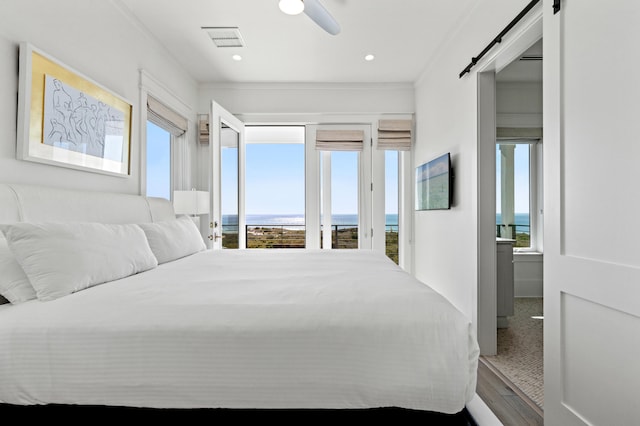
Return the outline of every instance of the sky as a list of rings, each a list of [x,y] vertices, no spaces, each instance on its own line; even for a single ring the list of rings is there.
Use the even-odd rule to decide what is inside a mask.
[[[305,189],[304,144],[257,144],[247,143],[246,148],[246,168],[245,172],[246,186],[246,215],[277,214],[281,215],[290,214],[304,215]],[[332,214],[358,214],[358,152],[336,152],[332,153],[331,167],[332,171]],[[224,149],[222,159],[222,215],[237,214],[237,151],[233,149]],[[397,214],[398,206],[397,190],[398,184],[397,152],[389,152],[387,164],[385,188],[386,198],[386,213]]]
[[[170,200],[171,184],[170,176],[171,166],[171,162],[170,157],[171,153],[170,144],[171,137],[170,133],[150,122],[147,122],[147,177],[146,181],[147,191],[147,196],[160,197],[165,198]]]
[[[516,144],[514,156],[514,195],[515,213],[529,213],[529,144]],[[496,144],[496,212],[501,213],[501,191],[500,176],[501,172],[500,157],[500,149]]]
[[[246,144],[246,214],[274,214],[278,215],[293,214],[304,214],[304,144]],[[170,179],[170,133],[148,121],[147,126],[147,195],[170,199],[171,184]],[[333,152],[332,157],[332,214],[356,214],[358,202],[357,185],[358,181],[357,164],[359,155],[355,152]],[[517,144],[515,152],[515,213],[529,213],[529,157],[527,144]],[[224,149],[222,160],[222,178],[223,188],[222,209],[224,215],[237,213],[237,150]],[[385,214],[398,214],[398,162],[397,151],[385,151]],[[496,148],[496,212],[501,212],[500,184],[500,151]]]
[[[304,143],[281,144],[247,143],[246,148],[246,214],[251,215],[273,214],[277,215],[304,214],[305,202],[305,186]],[[148,121],[147,126],[147,195],[170,199],[171,183],[170,179],[171,163],[170,133]],[[332,214],[358,214],[358,152],[332,152]],[[237,150],[224,148],[222,155],[222,211],[224,215],[237,214]],[[398,153],[394,151],[385,151],[385,214],[398,214]]]

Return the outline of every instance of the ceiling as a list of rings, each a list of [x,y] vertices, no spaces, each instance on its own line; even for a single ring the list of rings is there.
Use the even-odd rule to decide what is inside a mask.
[[[438,50],[461,24],[476,2],[472,0],[444,1],[440,0],[320,0],[343,28],[340,34],[333,36],[325,32],[304,14],[293,16],[282,14],[275,0],[119,0],[131,13],[199,83],[247,82],[410,83],[415,81]],[[238,27],[246,45],[241,48],[217,48],[202,27],[218,27]],[[375,54],[375,60],[368,62],[363,59],[366,54]],[[234,53],[243,56],[241,61],[232,60]]]
[[[524,52],[520,58],[515,60],[508,65],[495,75],[497,83],[512,82],[534,82],[538,83],[542,82],[542,56],[543,48],[541,39]]]

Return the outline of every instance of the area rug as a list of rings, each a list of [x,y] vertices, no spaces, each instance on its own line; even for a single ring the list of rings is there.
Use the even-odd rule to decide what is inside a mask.
[[[514,303],[514,316],[508,318],[510,327],[498,330],[498,340],[497,355],[483,357],[489,362],[536,404],[542,409],[544,404],[543,367],[543,298],[515,298]]]

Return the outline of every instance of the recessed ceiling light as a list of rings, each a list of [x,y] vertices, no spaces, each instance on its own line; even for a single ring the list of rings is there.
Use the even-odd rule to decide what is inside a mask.
[[[242,59],[242,57],[240,55],[236,54],[232,56],[232,59],[236,61],[241,61]]]
[[[302,0],[279,0],[279,7],[282,12],[289,15],[296,15],[302,13],[304,9],[304,4]]]
[[[375,58],[376,57],[372,54],[368,54],[363,58],[367,61],[373,61]]]

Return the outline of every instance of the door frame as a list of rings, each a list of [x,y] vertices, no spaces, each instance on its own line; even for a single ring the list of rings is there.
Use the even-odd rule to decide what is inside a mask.
[[[496,91],[495,74],[508,65],[542,37],[543,33],[542,18],[543,14],[542,7],[539,3],[530,12],[495,49],[478,67],[477,76],[477,118],[478,126],[477,159],[477,175],[478,179],[477,196],[478,203],[477,252],[477,336],[481,355],[495,355],[497,351],[497,288],[496,245],[495,232],[496,200],[495,190],[496,184],[495,170],[496,118]]]

